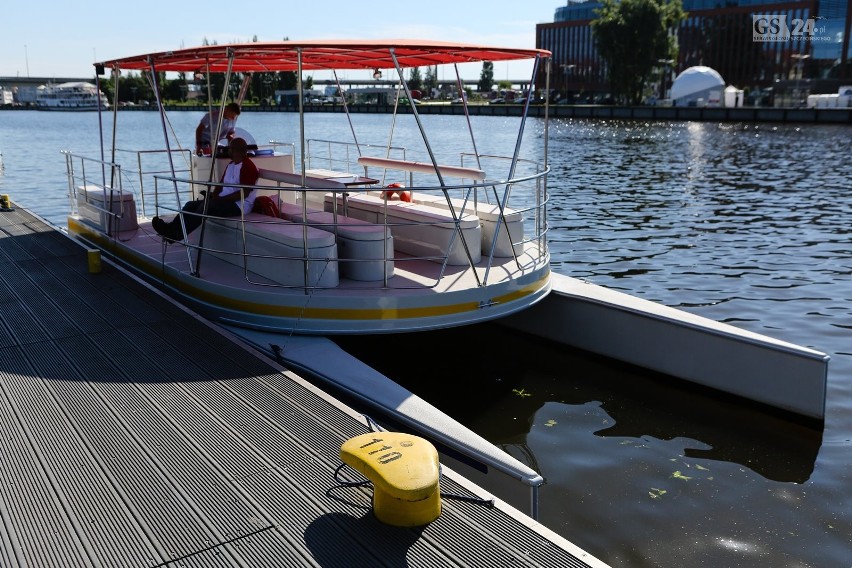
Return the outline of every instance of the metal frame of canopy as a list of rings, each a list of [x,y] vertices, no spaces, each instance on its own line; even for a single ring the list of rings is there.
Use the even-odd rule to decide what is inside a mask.
[[[546,50],[492,47],[472,44],[405,39],[392,39],[379,41],[337,40],[254,42],[242,44],[212,45],[126,57],[95,63],[97,70],[112,68],[117,81],[121,70],[147,70],[160,112],[166,150],[173,178],[175,170],[169,140],[166,117],[157,82],[157,72],[203,72],[209,78],[210,73],[225,72],[225,80],[219,107],[219,118],[215,131],[217,140],[233,73],[246,73],[238,99],[242,101],[252,72],[296,71],[299,94],[300,152],[303,186],[306,174],[306,159],[303,72],[309,70],[325,70],[333,72],[337,86],[342,88],[336,71],[351,69],[395,69],[423,141],[440,186],[447,187],[409,88],[404,79],[403,69],[431,65],[454,64],[459,90],[462,84],[457,64],[475,62],[535,59],[530,84],[534,83],[544,58],[545,89],[549,90],[550,52]],[[507,180],[514,179],[531,98],[527,96]],[[512,184],[506,184],[501,197],[494,186],[494,196],[502,215],[509,198]],[[479,156],[465,98],[464,107],[470,139],[479,168]],[[344,109],[354,141],[360,156],[360,147],[347,105],[344,100]],[[546,101],[544,127],[545,150],[545,170],[547,166],[548,113]],[[445,195],[450,212],[457,226],[459,220],[446,190]],[[459,232],[460,241],[469,257],[466,242]],[[115,135],[113,131],[113,161],[115,156]],[[208,101],[213,100],[208,81]],[[389,147],[393,136],[393,128],[387,141]],[[103,160],[103,135],[101,130],[101,150]],[[396,116],[398,98],[393,109]],[[118,121],[115,115],[113,129]]]

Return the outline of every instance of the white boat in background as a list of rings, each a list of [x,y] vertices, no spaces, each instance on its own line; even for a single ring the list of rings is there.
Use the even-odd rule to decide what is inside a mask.
[[[85,82],[66,82],[66,83],[42,85],[38,87],[36,102],[38,108],[42,110],[87,111],[102,109],[109,109],[109,103],[105,95],[99,91],[96,85]]]
[[[827,355],[551,273],[548,248],[548,183],[547,144],[522,146],[528,106],[517,124],[518,131],[503,152],[480,153],[470,119],[467,124],[468,149],[451,153],[438,145],[445,136],[430,137],[404,80],[404,69],[441,63],[457,74],[457,63],[533,60],[532,84],[548,89],[549,51],[414,40],[264,42],[206,46],[122,58],[95,64],[99,68],[147,73],[154,85],[162,72],[201,74],[224,73],[224,94],[237,72],[247,81],[253,72],[292,71],[300,79],[305,71],[365,70],[396,76],[409,104],[407,115],[393,118],[394,129],[406,128],[422,141],[414,148],[397,147],[393,130],[385,141],[362,140],[345,106],[339,116],[352,136],[345,140],[326,140],[322,133],[311,133],[301,108],[299,140],[258,145],[253,158],[262,175],[255,190],[280,210],[278,217],[260,211],[233,218],[206,218],[201,227],[180,243],[165,241],[151,228],[152,217],[179,215],[183,204],[215,185],[228,160],[195,154],[169,134],[162,101],[158,101],[165,136],[163,148],[105,149],[106,160],[65,152],[71,198],[68,233],[101,251],[187,305],[284,362],[448,446],[534,486],[544,481],[536,473],[507,455],[503,465],[487,443],[379,374],[356,365],[326,337],[353,334],[378,334],[443,329],[488,321],[547,339],[555,350],[566,344],[671,375],[821,423],[824,417]],[[493,348],[471,332],[468,345],[447,345],[474,358],[525,357]],[[420,353],[412,347],[410,357],[441,358],[441,353]],[[436,380],[458,381],[448,366],[446,376]],[[540,128],[547,140],[547,111]],[[535,147],[540,155],[525,155],[526,147]]]

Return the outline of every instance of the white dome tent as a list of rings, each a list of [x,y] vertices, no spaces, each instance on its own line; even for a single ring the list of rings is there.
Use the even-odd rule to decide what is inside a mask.
[[[705,66],[695,66],[682,71],[675,79],[671,88],[671,96],[674,106],[704,106],[704,104],[719,104],[721,94],[725,88],[725,83],[719,73],[713,69]]]

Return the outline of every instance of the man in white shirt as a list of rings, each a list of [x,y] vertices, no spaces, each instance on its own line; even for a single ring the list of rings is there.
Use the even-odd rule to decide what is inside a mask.
[[[219,109],[216,109],[211,112],[205,113],[197,126],[195,135],[196,141],[196,153],[200,155],[213,152],[207,152],[204,150],[216,146],[211,142],[217,125],[219,114]],[[233,136],[236,125],[237,118],[241,112],[239,104],[232,102],[225,106],[219,140],[229,139]]]
[[[169,223],[158,217],[152,218],[152,226],[156,232],[169,242],[184,239],[181,215],[188,235],[201,224],[204,215],[218,217],[226,217],[239,216],[251,212],[256,195],[254,188],[234,186],[254,186],[259,176],[257,167],[247,155],[247,142],[242,138],[233,138],[229,145],[230,162],[227,166],[221,180],[223,184],[208,192],[204,199],[187,202],[182,209],[184,214],[175,216]]]

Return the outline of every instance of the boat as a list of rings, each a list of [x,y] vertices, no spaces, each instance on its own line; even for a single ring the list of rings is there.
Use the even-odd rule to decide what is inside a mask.
[[[534,470],[499,451],[422,400],[343,351],[332,339],[349,335],[374,335],[378,352],[385,334],[412,333],[412,351],[401,355],[415,365],[418,357],[442,358],[441,349],[423,352],[416,347],[416,333],[483,324],[503,326],[514,333],[541,337],[556,349],[571,346],[658,372],[820,425],[824,418],[828,358],[824,353],[764,336],[551,272],[548,244],[547,100],[539,128],[545,143],[523,146],[529,99],[504,152],[480,152],[471,122],[467,119],[466,148],[450,151],[427,130],[403,76],[406,68],[442,64],[456,70],[461,63],[530,60],[533,68],[530,83],[548,90],[549,51],[420,40],[319,40],[213,45],[125,57],[96,63],[96,70],[147,71],[154,85],[162,72],[225,76],[219,109],[225,107],[236,74],[276,71],[296,72],[299,92],[304,71],[329,71],[341,87],[337,72],[358,70],[397,77],[407,108],[394,107],[393,130],[385,141],[362,140],[345,103],[339,116],[352,134],[349,140],[332,140],[310,133],[300,95],[298,140],[251,144],[260,179],[254,188],[267,207],[233,218],[208,217],[185,239],[163,239],[152,227],[152,218],[180,216],[182,205],[217,186],[227,159],[201,154],[174,142],[162,100],[157,101],[164,133],[163,148],[120,151],[114,144],[95,157],[65,152],[72,209],[68,217],[69,234],[279,361],[327,385],[362,407],[373,409],[479,463],[537,488],[544,481]],[[497,350],[472,332],[466,345],[446,345],[442,349],[463,350],[472,358],[523,357],[524,353]],[[396,128],[408,128],[406,140],[417,139],[416,147],[398,147]],[[466,96],[459,108],[467,115]]]
[[[82,111],[104,110],[109,108],[109,103],[105,95],[93,84],[85,82],[65,82],[65,83],[41,85],[37,88],[36,104],[38,109],[45,110]]]
[[[162,155],[170,164],[169,176],[141,173],[142,184],[129,189],[117,163],[105,177],[70,161],[68,174],[78,210],[69,217],[69,229],[154,278],[211,319],[243,327],[288,334],[390,333],[439,328],[495,319],[529,307],[546,295],[550,288],[550,267],[546,241],[547,165],[542,158],[519,156],[520,134],[503,155],[477,155],[475,144],[459,155],[449,156],[427,136],[414,105],[410,106],[425,149],[415,156],[410,149],[360,139],[349,115],[353,138],[344,142],[307,137],[291,144],[251,145],[260,174],[258,194],[271,199],[280,211],[280,218],[253,212],[235,219],[209,219],[183,243],[166,245],[151,226],[151,218],[178,215],[182,204],[216,185],[228,159],[196,154],[165,142]],[[236,72],[362,69],[399,73],[422,64],[530,58],[540,61],[550,54],[536,50],[488,48],[461,44],[395,40],[384,42],[285,42],[207,46],[102,62],[104,68],[136,71],[225,73],[226,88]]]

